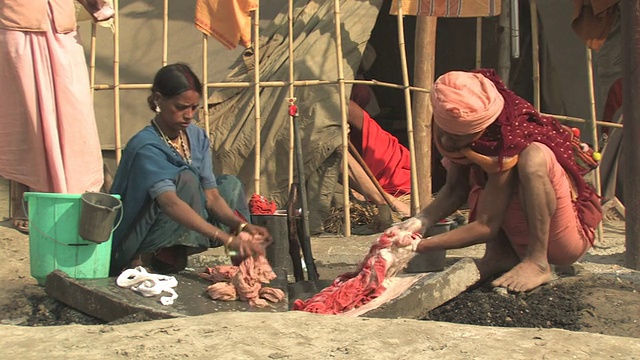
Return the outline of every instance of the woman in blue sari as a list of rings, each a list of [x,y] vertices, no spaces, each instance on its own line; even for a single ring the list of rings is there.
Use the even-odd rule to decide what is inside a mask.
[[[271,239],[267,228],[249,224],[246,219],[250,219],[246,197],[239,180],[231,176],[214,177],[208,138],[204,130],[191,123],[202,98],[202,86],[200,80],[186,64],[172,64],[161,68],[155,76],[148,102],[150,108],[156,114],[151,123],[131,138],[127,144],[115,176],[111,192],[122,196],[123,208],[123,220],[114,233],[111,266],[112,277],[119,274],[123,269],[134,266],[147,266],[158,272],[175,272],[185,268],[188,255],[203,251],[210,247],[224,246],[245,256],[263,252]]]

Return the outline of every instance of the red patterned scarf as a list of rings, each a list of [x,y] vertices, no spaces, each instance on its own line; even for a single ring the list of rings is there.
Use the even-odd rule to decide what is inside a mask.
[[[549,147],[555,155],[557,160],[562,167],[571,177],[576,186],[577,196],[574,202],[584,233],[593,245],[594,239],[594,230],[602,218],[600,200],[595,191],[585,180],[580,173],[580,169],[575,160],[571,143],[571,133],[560,124],[554,117],[540,115],[532,105],[507,88],[494,70],[486,69],[476,70],[494,83],[498,91],[504,98],[504,108],[494,123],[489,126],[480,138],[471,144],[472,149],[481,154],[498,157],[500,161],[505,157],[517,155],[533,142],[539,142]]]

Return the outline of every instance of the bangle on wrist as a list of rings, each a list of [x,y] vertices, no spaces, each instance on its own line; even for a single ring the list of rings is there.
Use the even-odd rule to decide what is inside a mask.
[[[236,234],[240,234],[243,230],[243,229],[249,224],[245,222],[241,222],[238,226],[236,232]]]

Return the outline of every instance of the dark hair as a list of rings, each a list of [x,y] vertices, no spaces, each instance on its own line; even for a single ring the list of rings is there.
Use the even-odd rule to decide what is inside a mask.
[[[166,98],[171,98],[179,95],[188,90],[194,90],[201,96],[203,95],[201,82],[189,66],[183,63],[175,63],[163,67],[156,73],[151,90],[152,94],[148,97],[147,101],[150,108],[153,112],[156,106],[153,100],[153,93],[157,92]]]

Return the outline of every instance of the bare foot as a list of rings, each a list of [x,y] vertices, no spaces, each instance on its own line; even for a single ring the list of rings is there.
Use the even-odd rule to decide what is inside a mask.
[[[506,271],[511,269],[518,264],[519,260],[517,257],[498,257],[489,255],[485,255],[483,258],[475,260],[476,264],[481,276],[481,280],[485,280],[497,274],[502,273]]]
[[[534,289],[540,285],[548,283],[551,279],[551,270],[548,264],[541,265],[529,260],[523,260],[509,271],[497,279],[492,282],[492,286],[497,287],[503,287],[513,292],[525,292]]]

